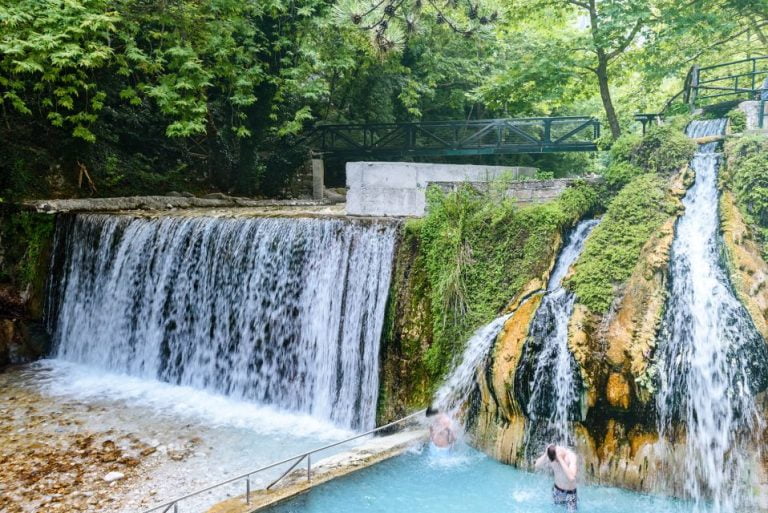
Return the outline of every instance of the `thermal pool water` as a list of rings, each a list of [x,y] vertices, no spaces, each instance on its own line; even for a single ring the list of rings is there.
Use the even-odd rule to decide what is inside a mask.
[[[445,455],[426,449],[409,453],[340,479],[321,485],[307,493],[271,509],[269,513],[334,513],[338,512],[373,513],[407,512],[412,513],[562,513],[566,509],[552,504],[551,490],[552,482],[550,476],[522,471],[495,461],[465,446],[458,453]],[[692,511],[692,504],[657,496],[645,495],[608,487],[582,486],[579,490],[579,511],[591,513],[688,513]]]

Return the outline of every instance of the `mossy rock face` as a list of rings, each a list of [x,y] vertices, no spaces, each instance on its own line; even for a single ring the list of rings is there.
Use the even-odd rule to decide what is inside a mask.
[[[764,339],[768,340],[768,250],[768,180],[765,175],[768,168],[768,139],[747,137],[729,141],[726,145],[725,167],[721,177],[722,193],[720,199],[721,232],[723,237],[725,262],[736,294],[749,313],[755,326]]]
[[[544,285],[562,240],[562,234],[587,214],[601,208],[598,188],[585,183],[577,183],[556,200],[549,203],[520,208],[513,201],[490,194],[482,194],[470,187],[464,187],[449,193],[430,188],[428,215],[423,219],[407,221],[397,255],[382,345],[382,366],[378,420],[382,422],[414,408],[427,406],[432,395],[463,350],[465,343],[474,331],[504,312],[519,306],[523,298]]]
[[[593,231],[573,269],[565,281],[566,287],[575,293],[579,302],[596,314],[605,314],[619,295],[623,286],[633,273],[646,243],[672,217],[676,217],[682,207],[679,194],[684,188],[679,186],[682,174],[671,182],[655,174],[645,174],[635,178],[617,194],[609,206],[600,224]]]
[[[382,339],[381,354],[381,380],[377,419],[379,424],[390,422],[428,404],[436,383],[425,365],[425,353],[432,344],[432,324],[428,281],[419,239],[410,231],[405,229],[398,244]]]
[[[8,363],[28,361],[42,356],[47,349],[47,337],[41,323],[43,314],[45,297],[45,288],[48,277],[48,265],[53,240],[55,216],[15,210],[8,207],[0,212],[0,319],[4,324],[2,339],[0,343],[0,367]]]
[[[644,491],[659,490],[654,474],[663,463],[654,450],[658,440],[652,403],[653,392],[642,379],[647,376],[666,296],[669,260],[675,221],[682,212],[681,198],[693,181],[692,173],[684,166],[673,176],[645,173],[634,178],[613,198],[599,226],[593,230],[582,254],[568,274],[564,283],[578,296],[568,327],[568,345],[579,367],[584,388],[580,421],[573,424],[575,445],[583,462],[587,478]],[[509,372],[499,359],[515,362],[514,340],[525,340],[535,309],[522,315],[523,306],[518,301],[513,304],[519,308],[511,318],[497,344],[493,363],[481,381],[483,402],[472,431],[478,446],[493,456],[516,465],[529,466],[531,450],[527,445],[527,419],[510,395],[511,387],[499,394],[500,383],[514,383],[514,368]]]

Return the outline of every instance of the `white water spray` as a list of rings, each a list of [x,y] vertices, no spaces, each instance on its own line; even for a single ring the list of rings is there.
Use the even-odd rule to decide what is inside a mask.
[[[497,318],[493,321],[477,330],[468,341],[460,361],[437,392],[435,397],[434,404],[440,411],[452,412],[453,416],[460,410],[476,383],[475,378],[476,374],[488,357],[490,349],[510,315],[508,314]]]
[[[434,404],[439,410],[450,412],[455,416],[464,404],[476,383],[475,377],[478,371],[483,368],[492,346],[511,314],[507,314],[478,329],[469,340],[459,362],[436,394]],[[559,299],[568,296],[566,300],[572,310],[573,296],[561,287],[561,283],[568,270],[581,252],[586,238],[599,221],[589,220],[580,223],[574,230],[559,257],[550,278],[543,306],[547,304],[560,304]],[[570,313],[563,318],[558,311],[556,318],[558,331],[564,339],[557,341],[554,357],[558,360],[555,377],[559,390],[571,390],[573,380],[570,365],[570,355],[567,348],[567,323]],[[547,352],[546,358],[549,362],[553,355]],[[561,402],[565,403],[568,398],[564,398]]]

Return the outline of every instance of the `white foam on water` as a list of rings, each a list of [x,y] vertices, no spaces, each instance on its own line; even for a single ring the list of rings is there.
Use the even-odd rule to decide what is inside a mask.
[[[452,469],[469,466],[475,463],[480,459],[486,457],[480,453],[469,448],[464,442],[460,440],[450,448],[441,448],[437,447],[432,444],[428,444],[427,449],[427,466],[436,469]]]
[[[40,391],[48,395],[64,397],[87,402],[104,401],[113,403],[118,407],[132,407],[155,413],[159,417],[169,416],[188,421],[201,423],[208,427],[224,427],[246,429],[264,435],[281,435],[288,434],[293,437],[316,438],[320,440],[337,440],[352,436],[352,431],[339,428],[331,423],[306,414],[286,411],[272,407],[241,401],[188,386],[173,385],[159,381],[100,371],[88,366],[54,359],[40,361],[35,366],[43,367],[47,372],[47,379],[39,383]]]

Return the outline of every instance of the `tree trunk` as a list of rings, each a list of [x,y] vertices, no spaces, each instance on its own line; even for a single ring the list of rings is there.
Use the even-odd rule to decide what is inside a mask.
[[[608,78],[607,61],[602,54],[602,51],[598,51],[598,56],[599,62],[595,72],[596,73],[602,102],[613,140],[617,139],[621,134],[621,130],[617,115],[613,104],[610,91]]]
[[[589,3],[586,5],[590,19],[590,28],[598,62],[597,67],[593,69],[597,77],[601,98],[613,140],[617,139],[621,134],[621,130],[611,96],[610,92],[608,76],[608,65],[610,58],[606,53],[605,48],[601,46],[598,28],[598,19],[597,4],[596,0],[589,0]]]

